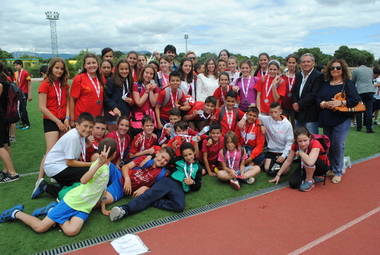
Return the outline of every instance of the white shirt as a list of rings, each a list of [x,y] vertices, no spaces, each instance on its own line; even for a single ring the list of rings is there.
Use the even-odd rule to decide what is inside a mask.
[[[291,148],[294,138],[292,126],[288,119],[284,117],[283,119],[278,121],[273,119],[271,116],[265,116],[260,113],[259,117],[266,129],[266,133],[265,133],[267,144],[268,150],[269,152],[282,153],[282,157],[286,158]]]
[[[61,172],[68,167],[66,161],[67,160],[76,160],[80,158],[83,149],[85,149],[85,138],[80,136],[79,131],[75,128],[69,131],[61,137],[48,153],[47,153],[44,164],[44,169],[47,176],[53,177]]]
[[[302,81],[300,85],[299,96],[300,97],[301,97],[304,86],[308,79],[311,73],[313,72],[314,68],[305,76],[303,71],[301,71],[302,79]]]
[[[218,81],[213,75],[209,75],[207,78],[204,74],[199,74],[198,77],[196,86],[196,97],[197,101],[202,101],[203,103],[208,96],[212,96],[217,87],[219,86]]]

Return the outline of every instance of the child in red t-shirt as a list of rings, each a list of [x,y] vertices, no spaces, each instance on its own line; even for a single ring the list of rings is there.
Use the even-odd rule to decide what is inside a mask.
[[[237,100],[238,95],[236,91],[231,90],[227,93],[226,98],[226,102],[225,106],[220,109],[217,110],[213,118],[213,120],[219,122],[221,125],[222,129],[222,133],[223,137],[228,131],[235,131],[238,121],[244,116],[244,112],[243,112],[239,109],[235,107]]]
[[[87,162],[91,162],[95,161],[98,157],[100,153],[97,153],[99,144],[105,137],[107,130],[107,126],[105,121],[103,117],[101,116],[97,116],[94,122],[94,126],[92,130],[92,134],[87,138],[88,141],[86,147],[86,160]]]
[[[181,156],[180,146],[185,142],[189,142],[190,143],[194,146],[197,157],[198,159],[199,155],[199,151],[198,144],[195,140],[200,140],[198,139],[192,139],[196,137],[197,136],[190,135],[189,132],[189,127],[187,122],[185,121],[180,121],[174,125],[175,133],[176,131],[177,136],[170,140],[169,140],[168,144],[163,146],[168,146],[173,148],[177,157]]]
[[[190,109],[189,103],[187,101],[185,95],[181,89],[179,89],[180,83],[181,85],[181,80],[180,73],[176,71],[172,71],[169,76],[169,86],[161,90],[158,96],[157,103],[155,108],[156,116],[158,124],[158,128],[161,129],[163,128],[163,125],[169,121],[169,111],[174,108],[177,108],[182,111],[186,111]]]
[[[128,151],[128,147],[130,143],[130,137],[128,134],[129,129],[129,125],[130,125],[128,117],[124,116],[122,116],[118,118],[117,125],[117,130],[114,131],[110,133],[105,136],[112,138],[116,141],[117,145],[117,149],[116,154],[112,162],[113,163],[117,166],[119,166],[124,161],[125,157],[124,157],[126,153],[124,152]]]
[[[244,147],[247,154],[247,158],[245,162],[246,165],[251,164],[262,166],[265,156],[263,152],[265,141],[265,137],[262,132],[261,126],[262,126],[260,121],[258,117],[259,112],[257,108],[253,106],[248,108],[246,115],[246,119],[241,127],[237,127],[235,131],[239,139],[240,144]]]
[[[219,151],[224,148],[223,147],[223,138],[221,135],[221,127],[219,123],[214,123],[210,125],[210,129],[209,138],[203,140],[202,145],[202,150],[201,148],[203,158],[203,162],[208,174],[211,176],[216,176],[216,172],[215,168],[219,167],[218,156]]]
[[[30,127],[30,123],[28,114],[27,109],[27,103],[28,101],[32,101],[32,89],[31,78],[27,70],[23,69],[23,62],[20,60],[16,60],[15,59],[14,64],[16,70],[15,75],[14,73],[17,86],[19,87],[23,94],[23,96],[20,101],[19,111],[20,111],[21,124],[20,128],[23,130],[29,129]]]
[[[166,123],[163,127],[160,138],[158,140],[158,144],[161,145],[167,142],[171,139],[175,137],[176,133],[175,135],[174,125],[182,119],[181,115],[181,111],[177,108],[174,108],[169,111],[169,123]]]
[[[217,102],[216,98],[213,96],[208,96],[205,100],[205,102],[195,102],[195,103],[191,110],[185,115],[183,119],[187,121],[190,121],[189,126],[192,128],[200,131],[201,130],[206,126],[211,124],[212,118],[215,114],[215,110]]]
[[[251,165],[245,166],[244,162],[247,157],[244,149],[240,146],[238,138],[233,131],[229,131],[224,138],[224,147],[220,150],[218,155],[218,159],[221,163],[222,169],[217,172],[217,176],[220,180],[228,182],[234,189],[239,190],[240,188],[240,182],[238,181],[243,181],[249,184],[253,184],[255,180],[254,176],[260,172],[260,167]]]
[[[147,190],[156,182],[169,174],[165,167],[174,158],[174,151],[169,147],[159,149],[155,156],[147,155],[135,158],[130,162],[123,166],[121,170],[112,166],[110,168],[110,181],[105,194],[101,203],[101,210],[104,215],[109,215],[110,211],[106,210],[105,206],[119,200],[126,195],[131,195],[135,197],[139,196]]]
[[[131,145],[129,153],[129,158],[132,159],[140,156],[153,154],[161,147],[157,146],[156,147],[157,141],[157,135],[153,133],[154,129],[154,123],[153,119],[149,116],[144,116],[143,121],[142,119],[143,127],[143,131],[136,136],[134,138]]]
[[[157,127],[156,117],[154,112],[154,108],[156,105],[159,89],[155,83],[155,79],[156,73],[152,64],[147,64],[141,71],[138,82],[134,83],[132,89],[132,93],[133,99],[135,104],[132,113],[131,124],[133,135],[136,135],[142,131],[142,120],[144,116],[149,115],[154,119],[155,123],[155,127]]]
[[[279,102],[281,105],[281,97],[284,97],[286,93],[286,84],[279,74],[280,72],[280,66],[279,61],[273,60],[268,63],[268,75],[265,76],[259,79],[259,81],[256,85],[255,89],[257,90],[257,96],[256,103],[259,110],[261,114],[269,115],[270,105],[274,102]]]
[[[228,73],[224,72],[219,74],[219,80],[218,78],[219,83],[219,87],[215,90],[213,96],[217,99],[216,108],[219,108],[225,105],[225,101],[228,91],[232,90],[232,86],[230,84],[230,79]]]
[[[49,64],[45,79],[40,84],[38,91],[39,106],[40,110],[43,114],[43,124],[45,136],[46,148],[46,153],[48,153],[53,146],[64,133],[70,129],[69,118],[68,90],[69,89],[68,80],[69,73],[66,65],[63,59],[59,58],[53,58]],[[41,161],[39,173],[36,185],[37,187],[44,176],[44,170],[43,168],[45,156],[44,156]]]
[[[82,112],[87,112],[95,116],[101,116],[103,113],[103,99],[104,91],[102,78],[99,69],[99,63],[96,55],[89,53],[84,56],[82,73],[75,76],[72,83],[70,95],[71,95],[70,102],[70,122],[71,126],[74,126],[74,122]]]
[[[299,127],[294,130],[295,143],[292,146],[287,158],[281,167],[275,178],[269,180],[269,182],[278,183],[282,174],[288,172],[293,162],[294,158],[298,156],[300,159],[301,163],[289,178],[289,185],[291,188],[298,189],[301,191],[309,191],[313,189],[315,182],[320,182],[321,180],[320,176],[324,176],[328,170],[330,165],[326,150],[325,149],[318,140],[314,139],[313,137],[307,129],[303,127]]]

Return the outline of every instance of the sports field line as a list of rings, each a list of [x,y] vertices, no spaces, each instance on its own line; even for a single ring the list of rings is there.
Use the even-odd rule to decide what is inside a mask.
[[[39,172],[31,172],[29,173],[19,174],[21,177],[33,175],[39,174]]]
[[[333,237],[344,231],[349,228],[357,224],[375,214],[379,212],[380,212],[380,206],[376,208],[357,218],[351,221],[332,231],[316,239],[302,247],[294,251],[289,253],[288,255],[298,255],[303,253],[308,250]]]

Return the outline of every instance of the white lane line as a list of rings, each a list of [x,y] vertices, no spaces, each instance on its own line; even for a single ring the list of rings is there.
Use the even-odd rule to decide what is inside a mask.
[[[380,212],[380,206],[376,208],[344,225],[326,234],[298,249],[294,251],[289,253],[288,255],[296,255],[301,254],[306,251],[323,242],[331,238],[340,233],[353,226],[360,222],[377,213]]]

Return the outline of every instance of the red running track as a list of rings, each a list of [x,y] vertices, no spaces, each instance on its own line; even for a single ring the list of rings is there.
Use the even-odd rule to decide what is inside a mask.
[[[240,202],[202,214],[145,231],[138,234],[150,249],[152,254],[265,254],[287,254],[293,252],[357,219],[371,211],[373,215],[368,215],[359,222],[309,249],[305,249],[305,254],[379,254],[380,246],[380,157],[354,165],[347,173],[340,184],[333,184],[328,180],[325,185],[318,184],[314,190],[305,193],[286,188]],[[109,242],[72,252],[74,254],[116,254]]]

